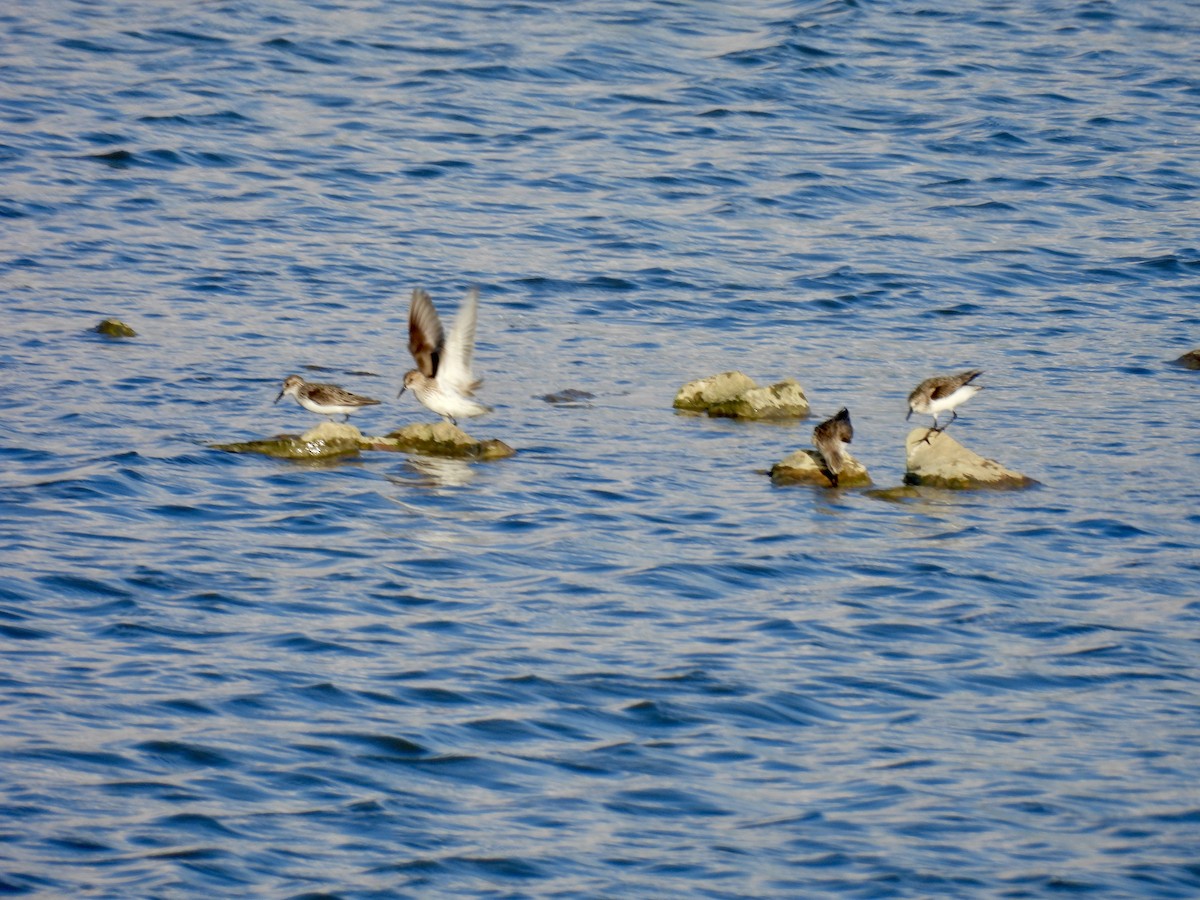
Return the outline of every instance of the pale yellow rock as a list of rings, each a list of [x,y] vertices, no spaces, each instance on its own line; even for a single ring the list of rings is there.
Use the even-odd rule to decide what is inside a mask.
[[[357,427],[348,423],[341,423],[325,420],[301,435],[300,440],[306,442],[315,442],[322,441],[326,442],[344,440],[357,442],[363,440],[363,435]]]
[[[813,449],[802,449],[796,451],[773,466],[770,471],[772,482],[778,485],[797,484],[810,484],[823,487],[834,487],[828,476],[820,452]],[[873,483],[865,467],[846,452],[843,470],[839,475],[838,484],[840,488],[869,486]]]
[[[809,414],[809,405],[801,385],[793,379],[786,379],[768,387],[752,388],[730,399],[712,404],[707,409],[708,416],[758,420],[803,418]]]
[[[907,469],[904,480],[906,484],[956,489],[993,488],[1022,488],[1038,484],[1035,480],[1005,467],[994,460],[985,458],[966,448],[945,432],[929,434],[929,428],[919,427],[910,432],[906,440]]]
[[[514,455],[515,451],[502,441],[496,440],[479,441],[456,426],[443,420],[432,423],[419,423],[409,425],[382,438],[365,439],[369,448],[401,450],[451,458],[496,459]]]
[[[713,404],[732,399],[758,386],[753,380],[739,371],[729,371],[687,383],[678,391],[673,406],[678,409],[705,412]]]

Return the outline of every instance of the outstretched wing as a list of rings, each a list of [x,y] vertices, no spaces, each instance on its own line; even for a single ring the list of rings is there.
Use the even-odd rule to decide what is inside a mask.
[[[441,356],[438,378],[440,382],[463,394],[469,394],[481,384],[472,374],[472,365],[476,328],[478,301],[478,288],[472,288],[458,310]]]
[[[437,312],[428,293],[420,288],[413,289],[409,315],[409,335],[408,348],[420,372],[431,379],[437,375],[445,342],[443,329]]]

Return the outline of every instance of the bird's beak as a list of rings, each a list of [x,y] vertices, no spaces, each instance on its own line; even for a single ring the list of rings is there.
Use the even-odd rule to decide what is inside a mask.
[[[277,404],[282,397],[283,397],[285,392],[281,388],[281,390],[278,395],[275,399],[274,404]]]
[[[397,395],[397,399],[398,398],[403,395],[405,391],[407,386],[406,385],[402,385]]]
[[[906,416],[906,421],[910,420],[913,411],[914,410],[910,407],[908,412]]]

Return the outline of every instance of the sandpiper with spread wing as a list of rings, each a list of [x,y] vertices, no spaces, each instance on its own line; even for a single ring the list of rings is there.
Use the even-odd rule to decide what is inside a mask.
[[[472,399],[472,394],[483,382],[474,378],[471,370],[474,347],[479,290],[473,288],[460,306],[448,336],[444,333],[440,318],[428,293],[420,288],[413,290],[409,315],[409,349],[417,367],[406,373],[400,395],[409,388],[425,407],[456,424],[458,418],[479,416],[492,409]]]

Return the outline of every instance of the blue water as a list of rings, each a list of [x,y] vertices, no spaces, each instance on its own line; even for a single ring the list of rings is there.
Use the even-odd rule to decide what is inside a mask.
[[[1200,342],[1200,8],[1190,2],[754,2],[164,3],[11,3],[0,16],[0,378],[7,406],[0,446],[0,894],[53,897],[1183,897],[1200,895],[1200,463],[1195,420],[1200,377],[1169,362]],[[882,488],[902,482],[905,394],[924,376],[981,367],[986,386],[950,428],[959,441],[1040,481],[1028,492],[879,496],[771,486],[763,470],[808,441],[813,423],[756,425],[674,414],[670,400],[684,381],[727,369],[802,382],[818,415],[852,409],[856,453]],[[397,391],[405,368],[407,294],[423,284],[448,313],[473,283],[482,290],[477,367],[495,412],[469,428],[517,448],[513,459],[474,466],[380,452],[321,467],[218,452],[209,445],[302,430],[317,420],[275,393],[295,371],[386,400],[354,418],[367,434],[433,418]],[[140,333],[117,342],[88,331],[111,315]],[[568,405],[539,398],[570,389],[594,396]]]

